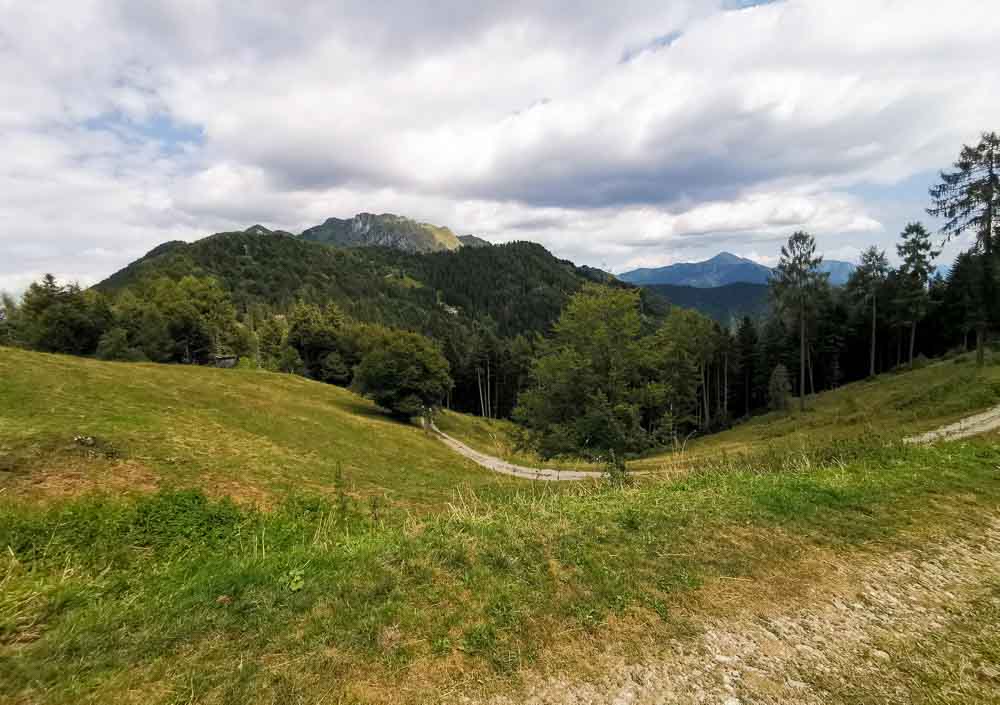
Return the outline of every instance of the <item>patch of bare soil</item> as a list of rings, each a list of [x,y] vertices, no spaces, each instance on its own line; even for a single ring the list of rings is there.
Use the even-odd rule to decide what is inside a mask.
[[[722,591],[735,592],[738,606],[691,617],[699,637],[664,643],[655,658],[641,664],[609,663],[598,679],[584,683],[567,675],[534,680],[518,697],[500,697],[487,701],[495,705],[539,705],[612,703],[616,705],[677,704],[827,703],[863,683],[876,702],[910,703],[916,698],[920,682],[904,669],[892,668],[898,654],[885,651],[885,644],[914,644],[941,633],[970,616],[983,599],[994,600],[1000,580],[1000,517],[995,517],[981,529],[973,530],[969,538],[939,540],[911,550],[855,561],[836,560],[829,577],[805,591],[792,591],[785,600],[769,591],[760,599],[762,592],[752,581]],[[982,702],[1000,702],[1000,679],[984,677],[980,682]],[[969,666],[988,676],[988,663]]]
[[[0,491],[11,496],[44,500],[65,499],[95,492],[105,493],[152,492],[158,488],[158,476],[142,463],[130,459],[97,462],[79,458],[55,458],[43,464],[33,462],[18,470],[0,477]]]

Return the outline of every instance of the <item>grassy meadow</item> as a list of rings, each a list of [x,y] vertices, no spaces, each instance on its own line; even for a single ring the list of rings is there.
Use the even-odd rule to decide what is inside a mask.
[[[691,610],[718,585],[768,585],[789,595],[809,586],[786,579],[802,565],[831,552],[894,549],[929,533],[959,534],[1000,509],[1000,450],[995,437],[917,448],[889,442],[868,432],[883,417],[896,435],[987,405],[1000,395],[996,367],[979,373],[963,362],[888,377],[821,396],[806,417],[763,417],[703,442],[707,462],[682,473],[622,487],[599,483],[550,485],[505,479],[472,466],[416,427],[394,423],[348,392],[293,377],[252,372],[109,363],[0,349],[0,702],[21,703],[425,703],[516,689],[526,673],[585,670],[596,655],[612,649],[633,657],[654,643],[692,638]],[[812,442],[796,424],[813,423]],[[706,454],[712,442],[727,453]]]
[[[93,360],[0,348],[0,470],[0,487],[9,495],[43,499],[77,495],[81,489],[128,493],[168,486],[197,487],[214,497],[232,497],[241,505],[269,506],[293,491],[329,494],[339,474],[346,492],[363,501],[373,498],[393,507],[420,509],[440,506],[458,486],[480,487],[511,482],[482,471],[415,426],[392,420],[369,402],[348,391],[295,376],[251,370],[227,370],[158,364],[108,364]],[[73,440],[77,437],[95,439],[92,447]]]

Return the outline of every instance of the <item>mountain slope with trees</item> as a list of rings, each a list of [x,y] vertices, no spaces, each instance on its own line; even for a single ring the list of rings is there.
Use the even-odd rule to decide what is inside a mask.
[[[672,305],[696,310],[710,317],[725,326],[730,327],[745,316],[760,320],[768,312],[770,305],[769,290],[766,284],[734,283],[715,287],[702,287],[661,284],[643,285],[643,289],[650,291]]]
[[[189,278],[212,281],[227,294],[234,308],[227,334],[206,332],[219,326],[206,322],[198,336],[198,355],[182,359],[206,361],[214,350],[254,357],[274,369],[303,372],[315,378],[342,384],[351,383],[352,369],[371,346],[363,341],[382,338],[385,326],[422,333],[436,341],[448,361],[454,385],[446,401],[449,406],[490,416],[508,416],[523,385],[537,335],[546,334],[572,294],[596,279],[618,287],[629,287],[599,271],[558,259],[538,244],[523,242],[423,254],[382,247],[341,248],[256,228],[242,232],[220,233],[192,243],[165,243],[92,289],[109,300],[152,300],[169,287],[162,282],[179,282]],[[322,355],[301,345],[287,346],[287,336],[295,331],[293,314],[300,303],[313,308],[297,314],[312,338],[325,341]],[[646,316],[662,316],[666,307],[654,295],[643,293]],[[130,356],[140,347],[137,320],[133,316],[129,343],[117,345]],[[323,309],[336,308],[331,323]]]

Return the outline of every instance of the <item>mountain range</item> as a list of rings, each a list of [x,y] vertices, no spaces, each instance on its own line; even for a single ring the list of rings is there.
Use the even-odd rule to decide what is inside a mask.
[[[239,310],[248,311],[260,306],[286,310],[298,300],[318,304],[334,303],[357,320],[423,331],[440,339],[455,337],[456,342],[485,329],[503,337],[546,332],[573,293],[588,282],[600,281],[612,286],[630,287],[605,273],[557,258],[537,243],[517,242],[487,246],[470,245],[424,253],[396,246],[338,247],[256,225],[243,231],[218,233],[193,242],[174,241],[162,244],[93,287],[108,294],[132,287],[142,287],[162,277],[177,279],[187,275],[214,277],[229,293]],[[650,314],[665,313],[663,302],[649,300],[644,307]],[[387,241],[374,228],[356,241]],[[643,299],[656,298],[650,292]]]
[[[727,252],[723,252],[702,262],[681,263],[658,268],[640,268],[620,274],[618,278],[626,282],[641,286],[656,285],[668,285],[704,288],[718,287],[736,283],[767,284],[773,273],[773,269],[750,260]],[[854,264],[836,260],[823,260],[819,269],[830,274],[829,282],[834,285],[844,285],[854,270]]]
[[[466,325],[477,319],[502,335],[545,331],[555,319],[570,294],[589,281],[615,286],[640,286],[647,310],[655,316],[665,313],[667,303],[700,311],[727,325],[744,315],[759,316],[768,309],[767,283],[773,271],[753,261],[723,252],[707,261],[636,270],[617,276],[599,269],[560,260],[539,245],[526,242],[495,245],[474,235],[456,236],[450,229],[391,214],[362,213],[347,219],[331,218],[297,235],[256,224],[243,231],[219,233],[194,242],[166,242],[94,287],[110,292],[161,276],[208,275],[218,279],[241,308],[263,305],[284,308],[299,300],[336,303],[358,319],[434,331],[452,326],[454,312]],[[854,267],[846,262],[824,261],[834,284],[844,283]]]

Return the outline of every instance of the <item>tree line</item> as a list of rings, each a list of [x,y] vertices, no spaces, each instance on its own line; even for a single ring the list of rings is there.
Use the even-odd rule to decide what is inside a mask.
[[[589,287],[573,297],[533,362],[529,386],[521,395],[513,416],[525,427],[524,442],[546,455],[620,456],[679,441],[694,433],[720,428],[762,409],[786,409],[793,393],[804,411],[808,395],[901,366],[913,366],[923,356],[939,355],[951,349],[968,350],[973,335],[979,365],[984,363],[989,333],[998,327],[997,252],[1000,247],[998,161],[1000,137],[990,132],[975,147],[964,147],[953,171],[941,172],[941,182],[930,189],[930,214],[945,218],[942,243],[970,232],[975,237],[971,247],[956,258],[946,278],[937,273],[933,262],[940,254],[931,232],[918,221],[904,227],[896,247],[899,267],[891,268],[886,253],[873,246],[865,250],[846,287],[834,288],[820,269],[822,258],[810,233],[796,232],[787,240],[770,283],[771,311],[764,319],[743,318],[736,330],[726,330],[696,312],[675,308],[652,329],[644,325],[636,293]]]

